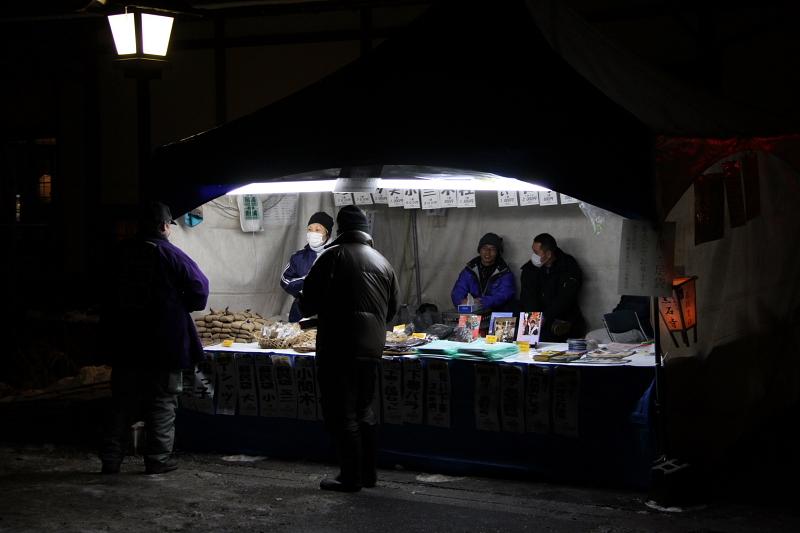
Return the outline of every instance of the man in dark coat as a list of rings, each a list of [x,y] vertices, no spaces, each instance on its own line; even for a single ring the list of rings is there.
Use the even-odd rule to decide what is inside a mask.
[[[144,448],[145,470],[148,474],[166,473],[178,467],[172,454],[177,396],[182,386],[182,370],[192,368],[203,356],[202,345],[189,312],[205,309],[209,291],[208,280],[194,261],[168,241],[173,221],[168,207],[158,202],[143,205],[140,215],[138,235],[121,243],[109,269],[101,320],[101,325],[107,345],[114,350],[112,378],[112,412],[108,420],[100,455],[103,473],[114,474],[119,472],[124,453],[121,444],[132,423],[143,417],[147,437]]]
[[[534,237],[531,260],[522,266],[520,306],[522,311],[540,311],[544,314],[540,340],[544,342],[564,342],[569,338],[584,336],[586,326],[578,304],[578,297],[582,284],[582,272],[575,259],[570,255],[563,252],[557,245],[556,240],[549,234],[543,233]]]
[[[337,216],[338,236],[317,259],[306,277],[300,300],[300,306],[304,316],[318,315],[318,328],[316,344],[316,360],[323,415],[327,429],[332,435],[339,455],[340,473],[336,480],[324,479],[320,484],[321,489],[349,492],[375,486],[376,416],[372,408],[376,393],[375,386],[378,368],[385,343],[386,324],[397,311],[397,283],[393,267],[373,246],[365,214],[356,206],[344,206]]]

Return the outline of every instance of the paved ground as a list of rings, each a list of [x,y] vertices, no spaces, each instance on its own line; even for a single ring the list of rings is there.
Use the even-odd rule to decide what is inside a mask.
[[[671,513],[648,507],[645,495],[640,493],[561,486],[539,483],[478,478],[451,478],[400,470],[380,472],[379,486],[356,494],[324,493],[317,488],[321,477],[335,473],[331,465],[277,461],[266,458],[246,463],[241,456],[181,455],[181,469],[158,476],[144,476],[141,459],[129,458],[119,476],[98,475],[99,461],[84,448],[0,445],[0,531],[28,532],[163,531],[295,531],[299,532],[370,531],[467,531],[471,532],[546,531],[615,532],[652,531],[679,532],[800,531],[800,511],[723,503]]]

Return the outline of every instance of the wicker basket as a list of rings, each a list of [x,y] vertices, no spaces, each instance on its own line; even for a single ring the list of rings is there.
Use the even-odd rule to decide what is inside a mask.
[[[312,342],[316,339],[316,330],[306,330],[296,335],[279,339],[275,338],[264,338],[258,330],[253,332],[254,337],[258,343],[260,348],[265,349],[287,349],[297,344],[304,344]]]

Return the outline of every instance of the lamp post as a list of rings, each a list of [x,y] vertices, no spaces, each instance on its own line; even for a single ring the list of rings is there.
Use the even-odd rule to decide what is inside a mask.
[[[138,176],[140,199],[142,199],[146,173],[151,154],[151,140],[150,80],[160,78],[161,68],[165,63],[174,18],[166,12],[133,6],[127,6],[124,13],[107,16],[117,52],[117,62],[123,69],[127,77],[136,79],[137,111]]]

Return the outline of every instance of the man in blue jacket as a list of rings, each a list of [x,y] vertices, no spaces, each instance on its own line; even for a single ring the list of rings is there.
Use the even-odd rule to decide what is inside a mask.
[[[460,274],[451,292],[451,299],[455,307],[467,303],[469,294],[473,297],[475,307],[482,310],[501,310],[510,305],[515,295],[515,283],[514,276],[509,267],[502,257],[503,249],[503,239],[494,233],[487,233],[480,239],[477,250],[479,255],[468,262]]]
[[[169,207],[156,201],[144,205],[140,214],[138,235],[121,243],[108,271],[101,323],[107,346],[113,350],[112,393],[112,412],[108,420],[100,453],[103,474],[117,474],[123,457],[122,441],[132,422],[143,419],[146,425],[146,441],[144,447],[145,473],[158,474],[175,470],[178,464],[172,456],[177,395],[182,390],[182,370],[191,369],[204,356],[201,342],[189,312],[205,309],[209,292],[209,281],[194,261],[168,240],[173,222]]]

